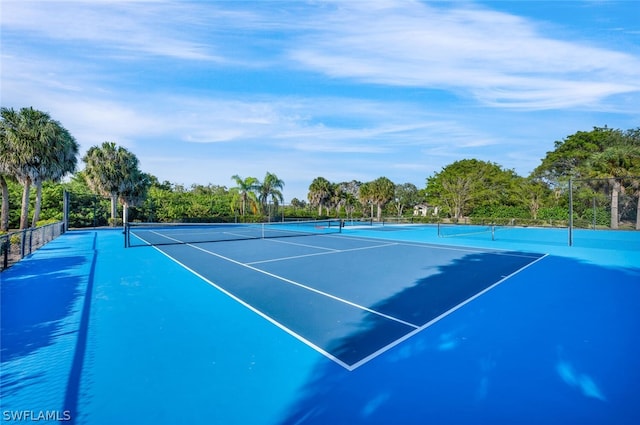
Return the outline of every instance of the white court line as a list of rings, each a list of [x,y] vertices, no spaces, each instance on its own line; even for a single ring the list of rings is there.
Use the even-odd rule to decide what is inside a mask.
[[[152,247],[168,258],[204,281],[237,302],[271,323],[316,351],[350,371],[354,369],[349,365],[333,355],[279,322],[241,299],[217,284],[186,265],[170,255],[161,250],[159,247],[154,246]]]
[[[399,245],[414,246],[426,248],[465,252],[480,252],[478,253],[496,252],[500,250],[483,249],[485,248],[459,247],[442,245],[426,242],[427,243],[405,241],[394,239],[371,238],[359,236],[337,235],[326,235],[330,237],[342,239],[349,239],[365,241],[370,241],[374,240],[381,241],[391,241]]]
[[[471,248],[461,248],[455,247],[450,250],[463,252],[467,252],[487,254],[492,254],[504,256],[508,256],[524,258],[529,258],[536,259],[541,257],[533,253],[531,253],[535,255],[528,255],[525,253],[506,250],[498,249],[487,249],[479,248],[475,249]],[[427,248],[446,249],[450,249],[447,247],[443,247],[436,245],[423,244],[419,243],[401,242],[401,245],[417,247]]]
[[[427,328],[471,302],[499,285],[505,281],[538,262],[547,257],[550,254],[545,254],[540,257],[508,275],[474,295],[439,315],[428,322],[386,346],[373,353],[350,366],[351,371],[380,355],[404,341],[416,334]]]
[[[324,252],[305,254],[295,256],[283,257],[274,259],[262,260],[253,262],[243,263],[242,264],[250,265],[281,261],[299,258],[333,254],[363,250],[392,246],[399,245],[396,243],[387,243],[387,244],[355,248],[342,250],[332,249],[328,252]],[[314,246],[308,245],[304,245],[308,247],[312,247]]]
[[[300,258],[310,257],[317,256],[333,254],[341,252],[335,250],[330,252],[320,252],[316,253],[304,254],[293,256],[276,258],[276,259],[261,260],[252,262],[243,263],[241,264],[251,265],[283,261]]]
[[[463,247],[442,245],[430,242],[417,242],[405,241],[393,239],[389,239],[389,241],[394,241],[397,245],[410,246],[443,250],[478,253],[488,253],[500,255],[529,258],[540,258],[536,255],[527,255],[503,249],[485,248]],[[326,235],[326,237],[330,237],[344,239],[352,239],[366,241],[370,241],[374,240],[381,241],[385,241],[388,239],[375,238],[371,238],[360,236],[336,235]]]
[[[371,309],[347,300],[300,283],[249,265],[210,251],[195,245],[188,244],[186,245],[206,253],[241,266],[271,277],[285,282],[292,285],[300,287],[307,290],[327,297],[351,306],[402,324],[416,329],[419,326]]]
[[[274,242],[292,245],[297,246],[308,247],[312,248],[325,250],[330,251],[338,251],[337,249],[331,248],[322,247],[314,245],[298,243],[289,241],[284,241],[280,239],[274,238],[265,238],[270,242]]]
[[[151,230],[150,233],[152,233],[164,238],[172,240],[177,242],[184,243],[184,242],[180,240],[166,235],[162,233],[156,232],[158,231]],[[142,240],[146,242],[144,239],[138,236],[138,237]],[[137,236],[137,235],[134,234],[134,236]]]

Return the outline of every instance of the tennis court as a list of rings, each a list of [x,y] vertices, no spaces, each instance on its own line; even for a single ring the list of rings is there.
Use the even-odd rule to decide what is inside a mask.
[[[345,236],[336,232],[340,225],[328,222],[286,223],[274,226],[210,225],[165,226],[134,228],[128,243],[162,244],[159,250],[179,264],[308,345],[350,370],[417,332],[542,257],[538,254],[415,244]]]
[[[550,229],[494,229],[445,235],[433,226],[337,226],[332,222],[317,222],[310,226],[289,223],[281,226],[141,226],[123,235],[120,229],[66,233],[2,274],[2,409],[4,422],[21,412],[59,414],[50,422],[163,424],[170,423],[239,424],[356,423],[533,423],[638,423],[640,416],[635,401],[640,374],[638,365],[640,318],[640,235],[636,232],[576,232],[574,247],[566,246],[566,232]]]

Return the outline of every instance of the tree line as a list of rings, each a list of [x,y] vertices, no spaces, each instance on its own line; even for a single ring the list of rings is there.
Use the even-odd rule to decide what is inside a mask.
[[[554,143],[554,150],[547,152],[538,167],[527,177],[520,176],[513,170],[503,168],[500,164],[474,159],[465,159],[453,162],[426,179],[425,187],[419,190],[411,183],[395,184],[383,176],[371,182],[332,183],[322,177],[316,178],[310,185],[308,198],[311,204],[318,207],[317,215],[334,210],[336,215],[341,209],[347,216],[361,206],[363,215],[367,215],[366,208],[370,208],[369,216],[374,217],[374,206],[377,220],[383,215],[400,217],[412,213],[412,207],[421,204],[430,211],[430,219],[436,220],[447,219],[457,223],[464,219],[510,223],[538,224],[569,221],[569,181],[572,181],[573,218],[583,227],[598,225],[617,229],[621,220],[634,224],[635,229],[640,229],[640,129],[622,130],[596,126],[592,131],[580,131]]]
[[[347,182],[333,183],[323,177],[316,177],[309,186],[308,199],[311,206],[317,209],[317,216],[328,215],[340,216],[342,211],[345,217],[349,218],[354,216],[375,218],[380,221],[384,213],[387,215],[402,216],[408,207],[412,207],[420,203],[424,197],[416,186],[411,183],[396,184],[386,177],[382,176],[370,182],[362,182],[354,180]]]
[[[624,130],[596,127],[590,131],[580,131],[557,142],[529,176],[524,177],[495,163],[473,159],[455,161],[427,178],[422,189],[411,183],[395,183],[383,176],[368,182],[351,181],[332,182],[320,175],[310,183],[306,200],[293,199],[285,207],[282,191],[286,183],[274,173],[267,172],[262,180],[255,177],[230,176],[235,186],[193,184],[190,188],[160,180],[140,170],[137,156],[112,141],[91,147],[83,157],[84,169],[77,172],[79,146],[69,131],[46,113],[31,108],[13,109],[3,107],[0,128],[0,185],[2,189],[2,212],[0,230],[35,226],[40,219],[60,219],[62,214],[62,192],[67,189],[72,195],[71,226],[116,225],[129,220],[150,221],[204,220],[211,221],[256,221],[285,219],[289,217],[331,217],[381,219],[386,216],[400,217],[413,215],[414,207],[428,208],[429,213],[425,220],[507,219],[533,223],[542,220],[566,220],[569,214],[567,190],[570,178],[574,182],[575,196],[574,214],[576,218],[614,228],[626,220],[640,227],[640,129]],[[62,178],[71,174],[69,181],[61,183]],[[9,207],[20,204],[20,211]]]

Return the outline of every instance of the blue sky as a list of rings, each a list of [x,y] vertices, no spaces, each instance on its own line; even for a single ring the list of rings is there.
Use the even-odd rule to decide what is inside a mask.
[[[495,162],[526,177],[558,140],[578,131],[604,125],[625,130],[640,126],[640,5],[637,1],[454,1],[139,1],[1,1],[1,101],[3,107],[32,107],[48,112],[76,136],[83,155],[89,147],[109,140],[118,143],[138,155],[142,169],[162,179],[189,186],[194,183],[233,186],[231,175],[263,177],[268,170],[285,180],[285,202],[294,197],[305,199],[310,182],[319,175],[336,182],[353,180],[368,181],[384,175],[397,183],[410,182],[424,188],[426,178],[456,160],[472,158]]]

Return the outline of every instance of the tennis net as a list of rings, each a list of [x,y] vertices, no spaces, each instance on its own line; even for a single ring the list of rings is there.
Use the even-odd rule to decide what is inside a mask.
[[[330,234],[341,233],[341,221],[337,219],[323,220],[263,223],[127,223],[125,227],[125,247],[183,244],[272,238],[278,238]]]
[[[487,235],[491,237],[492,240],[495,239],[495,234],[496,226],[492,225],[479,225],[457,224],[438,224],[438,237],[446,238],[449,237],[470,237],[479,236],[483,238]]]

